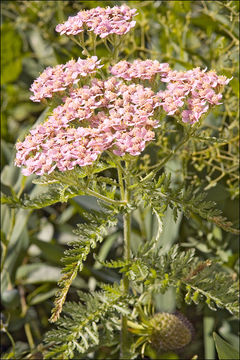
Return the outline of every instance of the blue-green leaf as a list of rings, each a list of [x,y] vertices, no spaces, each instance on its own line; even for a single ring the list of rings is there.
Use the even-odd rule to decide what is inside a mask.
[[[239,358],[239,352],[235,349],[218,335],[217,333],[213,332],[213,335],[218,355],[220,360],[226,359],[227,360],[231,359],[232,360],[238,360]]]

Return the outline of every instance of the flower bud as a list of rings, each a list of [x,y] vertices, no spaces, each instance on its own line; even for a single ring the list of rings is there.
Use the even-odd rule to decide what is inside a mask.
[[[150,336],[152,346],[158,350],[162,350],[166,351],[171,350],[176,350],[182,348],[191,342],[193,335],[193,329],[192,325],[182,314],[178,313],[173,314],[167,313],[157,313],[150,321],[152,328],[153,326],[151,337]]]

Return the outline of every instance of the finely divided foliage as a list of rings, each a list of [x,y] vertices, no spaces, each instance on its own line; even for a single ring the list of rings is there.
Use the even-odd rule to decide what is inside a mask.
[[[83,262],[92,249],[94,249],[97,245],[97,243],[102,242],[106,233],[108,228],[116,225],[116,217],[113,211],[108,213],[105,211],[106,213],[96,212],[81,214],[88,219],[88,223],[78,225],[78,228],[75,233],[78,235],[79,241],[68,244],[71,248],[65,251],[65,256],[63,259],[64,267],[62,271],[63,275],[59,283],[60,289],[56,297],[55,304],[50,321],[55,322],[58,318],[62,310],[62,306],[65,300],[69,287],[79,271],[81,271],[83,266]]]
[[[146,181],[138,187],[139,192],[137,195],[139,201],[144,200],[145,205],[150,204],[161,217],[167,209],[168,206],[172,208],[176,220],[179,212],[183,212],[188,217],[190,217],[192,212],[207,220],[216,224],[225,230],[238,234],[238,230],[232,227],[233,224],[225,218],[221,216],[221,210],[215,208],[215,202],[211,201],[205,201],[207,194],[199,189],[194,189],[193,185],[186,188],[184,184],[179,185],[173,189],[171,187],[171,175],[166,175],[164,172],[157,181],[151,179],[151,180]]]
[[[57,328],[47,333],[45,359],[71,359],[93,353],[104,346],[121,358],[135,358],[153,344],[158,354],[164,351],[163,341],[155,338],[159,331],[168,333],[167,321],[171,319],[175,333],[184,325],[184,318],[176,315],[154,315],[153,295],[159,292],[163,294],[170,288],[175,289],[177,305],[180,310],[184,303],[205,304],[213,311],[222,308],[234,315],[238,313],[238,292],[232,275],[219,263],[212,259],[201,260],[193,250],[184,251],[178,246],[173,246],[166,252],[161,247],[161,222],[168,208],[172,209],[175,222],[180,212],[189,218],[198,217],[205,224],[213,223],[227,232],[238,233],[232,223],[223,217],[213,201],[206,201],[207,193],[183,182],[177,184],[163,169],[166,163],[190,140],[199,138],[203,119],[213,107],[224,102],[223,91],[230,79],[211,70],[196,68],[186,71],[171,70],[169,64],[151,60],[118,61],[119,35],[122,41],[127,41],[127,34],[136,24],[132,19],[138,11],[123,5],[82,11],[56,27],[56,32],[70,36],[82,47],[85,58],[72,59],[65,64],[49,67],[35,80],[30,89],[33,93],[31,100],[36,102],[47,101],[51,107],[46,119],[31,130],[24,140],[17,143],[15,165],[23,168],[22,173],[26,176],[33,174],[41,176],[33,181],[48,188],[36,197],[20,196],[3,187],[2,202],[14,208],[38,209],[82,195],[94,196],[97,200],[101,210],[81,211],[82,222],[76,230],[77,240],[71,242],[63,257],[63,269],[50,322],[57,322]],[[119,227],[123,217],[124,259],[105,261],[95,256],[101,265],[113,269],[119,269],[123,279],[114,285],[98,284],[101,290],[90,293],[78,292],[79,302],[65,302],[71,284],[83,267],[87,257],[114,227]],[[168,115],[175,119],[184,136],[162,160],[159,164],[148,167],[148,162],[140,171],[139,160],[144,161],[143,152],[164,129],[162,119]],[[131,253],[131,219],[135,210],[149,207],[158,221],[158,235],[150,239],[144,238],[136,251]],[[113,60],[106,63],[87,50],[86,35],[93,41],[94,49],[97,37],[114,54]],[[177,336],[168,348],[174,350],[184,346],[185,342]],[[188,345],[192,337],[185,320]],[[219,139],[211,139],[215,143]]]
[[[114,339],[114,331],[119,330],[118,318],[119,314],[129,313],[127,306],[127,298],[123,299],[123,295],[120,289],[116,286],[109,291],[96,292],[92,295],[90,294],[78,293],[81,303],[67,303],[64,308],[65,316],[58,321],[58,330],[51,330],[46,336],[46,340],[49,344],[53,342],[54,345],[46,356],[46,359],[51,359],[74,358],[74,350],[75,350],[81,353],[87,353],[99,344],[103,345],[105,342],[110,344]]]

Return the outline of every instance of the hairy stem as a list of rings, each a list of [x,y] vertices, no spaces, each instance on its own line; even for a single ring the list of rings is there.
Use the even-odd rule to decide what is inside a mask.
[[[131,212],[125,213],[123,218],[124,224],[124,260],[130,260],[130,248],[131,226]],[[128,320],[126,315],[122,315],[121,326],[121,359],[128,359],[128,333],[127,322]],[[127,203],[130,201],[131,194],[129,189],[130,183],[130,178],[128,172],[128,164],[126,161],[125,190],[123,186],[122,175],[121,169],[118,166],[118,172],[119,182],[121,189],[121,195]],[[129,281],[126,275],[123,275],[123,281],[124,293],[127,297],[129,290]]]

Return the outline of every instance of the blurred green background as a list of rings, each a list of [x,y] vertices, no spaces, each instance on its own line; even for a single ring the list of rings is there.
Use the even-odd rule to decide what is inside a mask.
[[[205,135],[230,139],[226,142],[205,146],[194,143],[182,152],[181,156],[168,163],[166,168],[177,178],[182,175],[186,181],[203,186],[209,193],[209,199],[215,200],[226,216],[236,225],[238,220],[238,134],[239,64],[238,1],[40,1],[2,1],[1,73],[2,107],[1,136],[1,178],[3,185],[10,191],[19,195],[23,193],[36,194],[41,191],[40,186],[32,184],[33,175],[25,179],[13,164],[15,153],[14,145],[17,139],[22,139],[45,109],[45,105],[29,101],[31,83],[48,66],[54,66],[81,55],[81,50],[70,39],[55,32],[56,25],[82,9],[119,5],[125,3],[138,9],[137,24],[129,38],[128,46],[120,57],[131,60],[137,58],[149,58],[169,63],[172,68],[179,70],[187,70],[197,66],[216,70],[218,74],[233,77],[224,94],[224,103],[216,108],[208,117],[204,126]],[[86,196],[74,198],[67,204],[59,204],[36,211],[8,209],[4,204],[2,208],[2,252],[6,258],[2,274],[2,310],[1,314],[2,330],[1,353],[5,353],[5,358],[11,358],[11,351],[14,346],[17,358],[24,357],[42,341],[43,335],[49,327],[48,320],[61,269],[60,259],[67,243],[74,238],[73,230],[78,222],[82,221],[80,214],[82,208],[90,210],[99,207],[94,199]],[[215,257],[234,275],[238,270],[238,254],[237,237],[226,233],[215,226],[208,226],[182,218],[175,223],[169,210],[164,220],[164,228],[161,238],[161,245],[168,250],[173,243],[178,243],[184,248],[194,247],[203,259]],[[197,330],[195,340],[182,354],[168,355],[172,358],[192,358],[195,354],[204,359],[217,359],[211,334],[214,329],[234,346],[238,347],[237,322],[226,312],[212,312],[204,308],[196,308],[189,306],[188,315]],[[76,289],[95,289],[99,281],[113,282],[119,280],[119,275],[113,271],[102,269],[90,255],[83,271],[76,279],[67,299],[76,300]],[[134,213],[133,252],[140,243],[142,227],[150,239],[156,228],[156,220],[148,209],[143,213]],[[120,257],[122,253],[121,231],[123,226],[120,220],[119,225],[96,250],[102,259]],[[171,292],[156,299],[159,311],[171,311],[175,309],[175,302]],[[99,47],[97,55],[102,58],[106,55],[104,47]],[[97,358],[104,358],[104,351],[100,351]],[[38,353],[27,358],[42,358]]]

